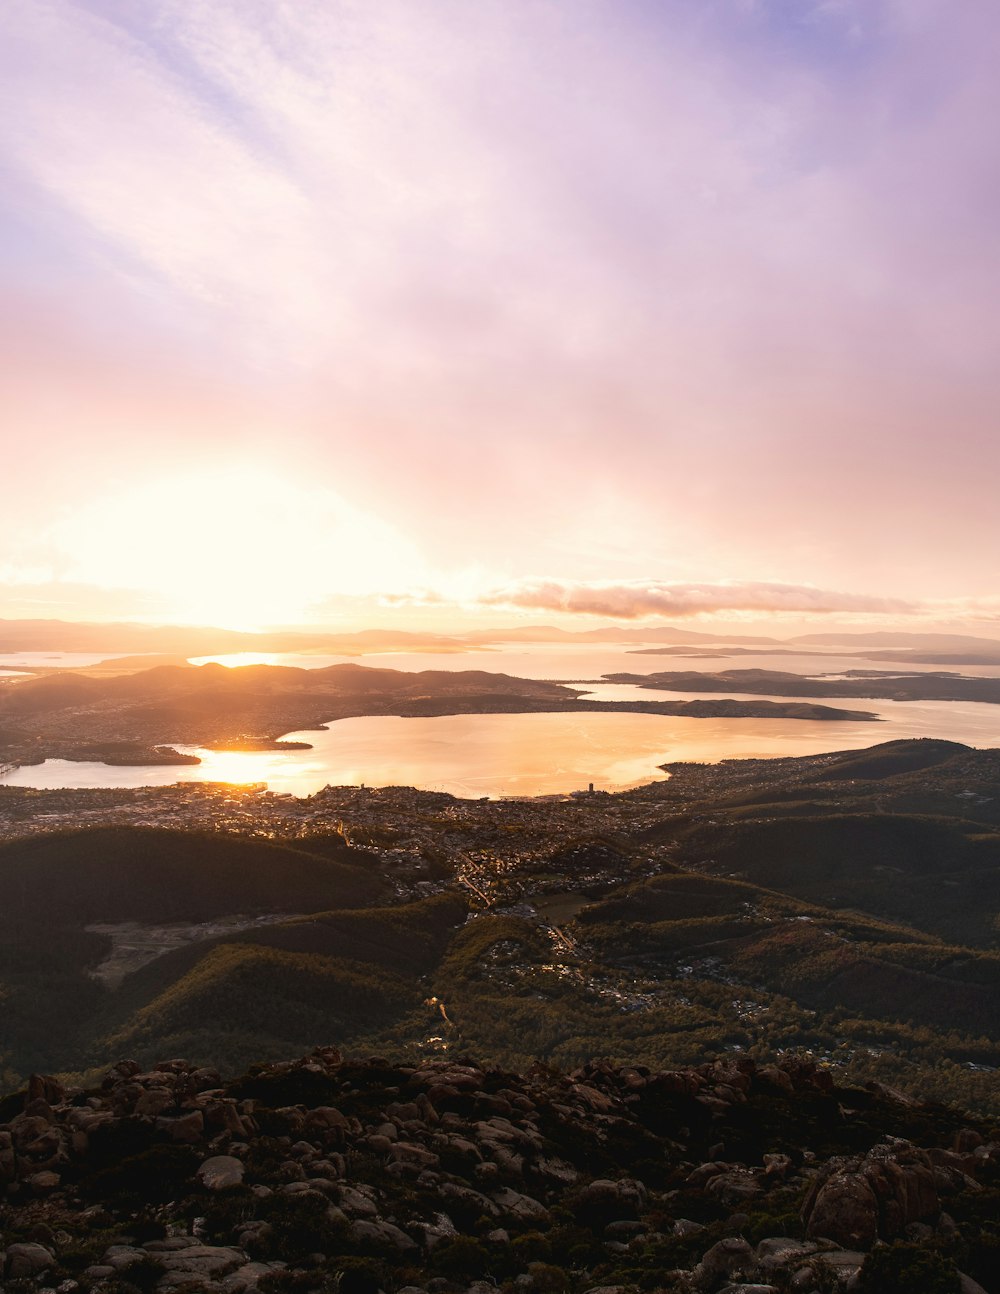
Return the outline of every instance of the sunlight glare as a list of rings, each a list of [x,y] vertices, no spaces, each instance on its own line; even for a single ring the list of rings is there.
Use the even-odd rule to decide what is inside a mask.
[[[62,578],[108,587],[144,590],[158,603],[157,615],[173,620],[242,628],[294,623],[306,619],[308,607],[335,595],[368,596],[404,589],[427,580],[427,569],[414,544],[384,520],[354,505],[334,490],[297,485],[254,468],[240,468],[143,483],[97,500],[58,523],[53,532],[54,546],[66,556]]]

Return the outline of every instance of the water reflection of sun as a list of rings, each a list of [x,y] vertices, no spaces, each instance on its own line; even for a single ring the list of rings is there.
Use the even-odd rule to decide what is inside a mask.
[[[295,783],[302,778],[309,780],[321,771],[321,761],[306,758],[311,752],[249,751],[215,751],[203,748],[185,748],[184,752],[196,754],[202,760],[198,770],[199,780],[245,786],[266,783],[273,790],[280,791],[286,789],[285,783]],[[289,785],[287,789],[303,793],[297,786]]]

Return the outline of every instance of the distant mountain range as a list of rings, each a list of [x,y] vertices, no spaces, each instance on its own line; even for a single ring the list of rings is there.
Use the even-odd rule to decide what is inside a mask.
[[[247,632],[202,626],[159,626],[129,623],[96,623],[53,620],[0,620],[0,665],[4,654],[29,651],[135,653],[144,652],[191,656],[247,651],[262,652],[297,652],[320,651],[349,655],[378,651],[460,651],[507,642],[569,644],[602,643],[727,644],[766,648],[902,648],[916,652],[975,652],[984,657],[1000,659],[1000,640],[961,634],[908,632],[891,630],[866,632],[834,631],[781,638],[748,634],[726,634],[691,630],[668,625],[633,627],[609,626],[584,630],[569,630],[553,626],[511,626],[451,634],[379,628],[345,633],[290,631]]]

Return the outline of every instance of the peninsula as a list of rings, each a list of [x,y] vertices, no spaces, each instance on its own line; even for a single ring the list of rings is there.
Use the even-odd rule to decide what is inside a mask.
[[[272,666],[171,665],[109,678],[64,671],[30,679],[7,679],[0,690],[0,763],[36,764],[50,758],[136,764],[190,763],[197,757],[172,750],[175,744],[222,749],[291,749],[279,739],[286,733],[322,727],[338,719],[382,715],[421,717],[458,714],[525,713],[578,711],[631,712],[698,718],[768,718],[856,722],[876,720],[874,714],[794,701],[749,701],[726,698],[687,701],[635,700],[616,702],[588,700],[579,689],[562,684],[476,670],[411,672],[370,668],[348,663],[315,670]]]

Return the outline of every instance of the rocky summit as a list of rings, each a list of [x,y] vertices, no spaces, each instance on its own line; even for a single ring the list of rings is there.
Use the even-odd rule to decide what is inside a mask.
[[[94,1089],[69,1088],[43,1075],[0,1103],[0,1285],[6,1294],[284,1293],[397,1294],[622,1294],[656,1290],[711,1294],[853,1291],[976,1294],[1000,1290],[1000,1133],[943,1107],[915,1101],[880,1085],[838,1087],[828,1071],[800,1057],[769,1066],[735,1056],[694,1067],[661,1071],[593,1062],[567,1074],[539,1065],[519,1075],[450,1056],[404,1065],[381,1057],[346,1059],[330,1047],[299,1060],[257,1066],[234,1082],[175,1058],[148,1068],[121,1060]]]

